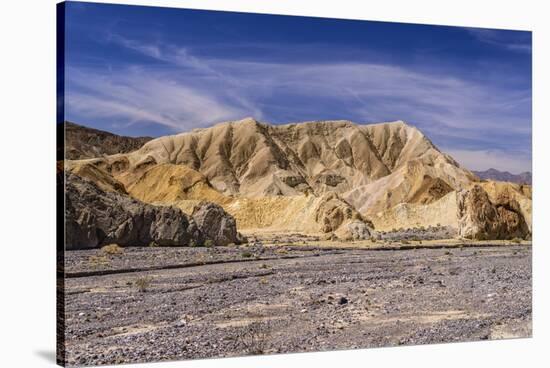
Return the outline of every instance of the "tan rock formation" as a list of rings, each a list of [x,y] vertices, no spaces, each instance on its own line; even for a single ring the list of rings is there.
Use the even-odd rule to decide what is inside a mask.
[[[67,167],[75,172],[79,170],[107,190],[118,182],[131,196],[149,203],[174,205],[189,214],[202,199],[219,204],[235,218],[239,229],[271,229],[306,232],[348,232],[350,222],[361,221],[371,228],[370,219],[379,229],[436,225],[440,224],[458,228],[456,192],[470,188],[480,180],[470,172],[462,168],[449,156],[441,152],[417,129],[402,122],[362,125],[344,121],[323,121],[271,126],[249,119],[218,124],[212,127],[150,140],[137,151],[87,160],[67,162]],[[530,227],[531,200],[529,185],[480,183],[496,206],[513,198],[519,205],[520,213]],[[82,169],[84,164],[95,168]]]
[[[529,236],[529,229],[522,214],[518,202],[512,199],[503,200],[499,203],[492,203],[486,191],[480,185],[474,185],[472,189],[459,191],[457,194],[458,224],[459,236],[470,239],[480,240],[493,239],[500,239],[525,238]]]
[[[108,192],[115,192],[123,194],[128,194],[123,184],[118,181],[111,175],[90,162],[86,161],[79,161],[75,162],[70,162],[68,166],[71,172],[89,180],[93,182],[101,189]]]
[[[457,206],[456,191],[452,191],[440,199],[429,204],[413,203],[401,203],[387,210],[378,213],[370,217],[374,225],[375,229],[382,231],[388,231],[399,228],[410,228],[434,226],[449,226],[458,229]]]
[[[532,228],[532,189],[531,185],[519,184],[504,182],[487,181],[479,183],[479,184],[488,194],[491,201],[497,204],[504,203],[504,204],[512,200],[516,201],[519,205],[520,210],[531,232]]]

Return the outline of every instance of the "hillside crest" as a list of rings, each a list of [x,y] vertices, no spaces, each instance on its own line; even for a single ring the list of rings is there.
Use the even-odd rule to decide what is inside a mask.
[[[419,129],[402,121],[371,124],[358,124],[344,120],[317,121],[272,125],[247,118],[242,120],[219,123],[213,126],[151,140],[135,151],[68,163],[69,169],[94,181],[105,190],[125,193],[145,202],[174,205],[188,212],[198,201],[208,200],[219,204],[235,217],[239,226],[311,232],[321,229],[342,233],[357,228],[357,221],[383,229],[399,228],[404,224],[410,227],[440,225],[458,227],[456,192],[469,190],[479,179],[434,145]],[[505,193],[507,198],[516,200],[530,227],[530,198],[524,188],[507,185],[495,187],[485,186],[494,201],[501,201],[500,193]]]

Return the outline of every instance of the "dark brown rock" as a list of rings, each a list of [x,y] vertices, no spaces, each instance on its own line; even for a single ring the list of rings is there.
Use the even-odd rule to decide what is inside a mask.
[[[150,137],[131,137],[121,136],[107,132],[79,125],[69,122],[65,122],[64,130],[65,136],[65,158],[70,160],[100,157],[104,155],[110,155],[118,153],[127,153],[138,149],[153,138]],[[63,157],[62,152],[60,158]]]
[[[66,172],[66,178],[65,193],[66,249],[76,249],[93,248],[112,243],[116,243],[122,246],[145,246],[153,242],[162,246],[174,245],[181,246],[189,245],[192,241],[196,244],[201,244],[203,239],[200,231],[195,222],[179,209],[172,207],[153,206],[141,202],[119,193],[103,191],[95,184],[74,174]]]

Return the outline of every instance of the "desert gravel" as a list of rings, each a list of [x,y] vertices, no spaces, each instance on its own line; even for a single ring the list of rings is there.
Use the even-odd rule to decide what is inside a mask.
[[[332,250],[253,245],[245,247],[203,248],[129,248],[119,255],[105,255],[99,250],[66,252],[65,270],[68,276],[65,281],[66,357],[69,365],[90,365],[296,352],[525,337],[531,336],[531,247],[527,245],[450,249],[372,250],[347,249]]]

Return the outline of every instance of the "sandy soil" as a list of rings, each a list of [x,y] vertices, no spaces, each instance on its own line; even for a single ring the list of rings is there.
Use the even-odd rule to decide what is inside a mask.
[[[531,337],[531,245],[486,245],[438,248],[437,244],[421,249],[393,249],[388,243],[374,250],[363,244],[345,248],[306,238],[304,245],[282,246],[283,238],[268,246],[258,240],[245,247],[203,248],[127,248],[121,255],[105,255],[99,250],[73,251],[66,253],[66,342],[67,360],[70,365],[105,364],[342,349],[524,337]]]

